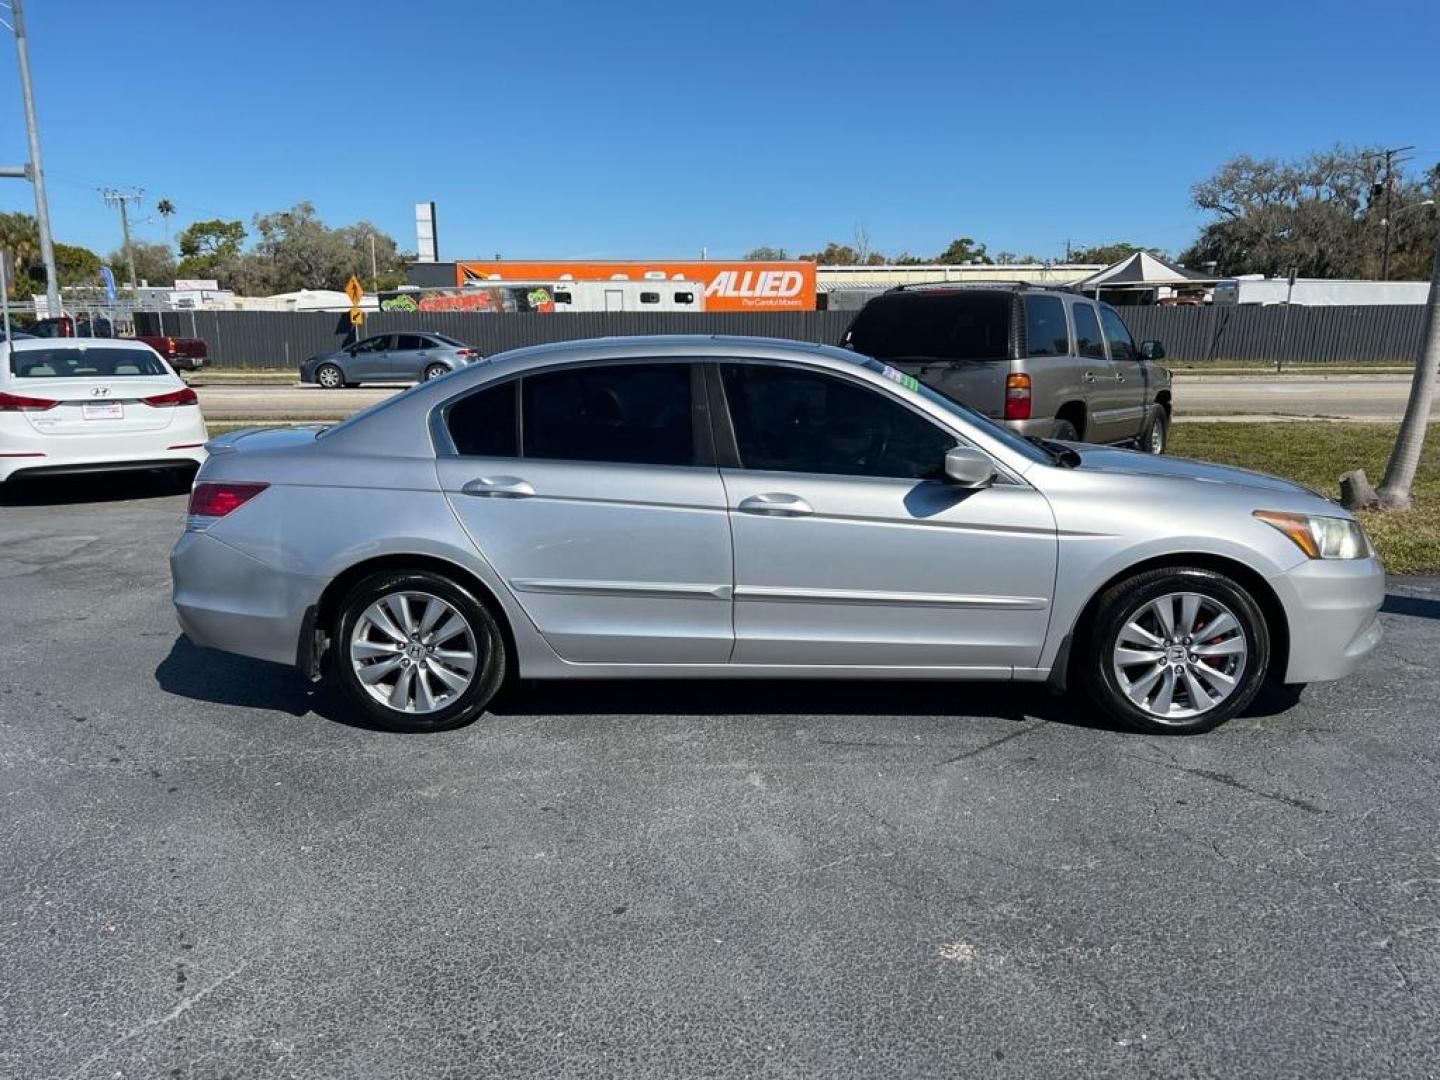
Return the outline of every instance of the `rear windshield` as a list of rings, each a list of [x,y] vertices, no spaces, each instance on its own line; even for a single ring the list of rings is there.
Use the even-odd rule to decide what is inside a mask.
[[[865,306],[851,327],[845,343],[862,354],[891,361],[938,359],[976,361],[1004,360],[1008,354],[1011,306],[1011,294],[994,291],[899,293],[875,299]]]
[[[103,378],[133,376],[163,376],[170,373],[161,360],[148,349],[132,348],[58,346],[53,348],[12,351],[10,362],[12,376],[19,378]]]

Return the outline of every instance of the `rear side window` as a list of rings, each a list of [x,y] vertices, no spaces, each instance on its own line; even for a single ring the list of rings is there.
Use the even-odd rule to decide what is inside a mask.
[[[847,344],[860,353],[884,360],[1005,360],[1009,351],[1011,295],[1002,291],[958,291],[901,293],[874,299],[859,313],[847,336]]]
[[[743,469],[922,480],[942,478],[945,453],[959,442],[954,436],[885,394],[829,375],[780,366],[733,364],[723,368],[725,391]]]
[[[398,335],[395,351],[420,351],[431,347],[431,342],[423,337],[415,335]]]
[[[447,428],[458,453],[465,456],[516,457],[518,453],[518,441],[516,397],[518,382],[512,381],[474,393],[451,406],[446,417]]]
[[[1109,308],[1101,308],[1101,318],[1105,337],[1110,347],[1111,360],[1138,360],[1138,353],[1130,334],[1123,321],[1115,311]]]
[[[1031,295],[1024,299],[1027,353],[1029,357],[1064,356],[1069,354],[1069,335],[1063,303],[1057,296]]]
[[[1094,306],[1087,303],[1078,303],[1073,306],[1072,311],[1075,324],[1076,350],[1080,356],[1102,360],[1106,358],[1099,324]]]
[[[695,440],[692,415],[691,369],[689,364],[647,364],[572,368],[523,378],[523,451],[526,458],[661,465],[691,465],[695,463]]]
[[[98,347],[80,348],[74,346],[12,351],[10,360],[11,374],[17,378],[93,378],[166,376],[170,371],[150,349]]]

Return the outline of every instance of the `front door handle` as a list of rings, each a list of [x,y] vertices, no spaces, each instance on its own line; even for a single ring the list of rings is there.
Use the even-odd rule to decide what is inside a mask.
[[[524,498],[534,496],[535,490],[532,484],[518,477],[510,476],[478,477],[464,484],[460,490],[463,495],[508,498]]]
[[[772,516],[800,516],[809,515],[814,512],[810,504],[798,496],[787,493],[764,493],[748,497],[740,501],[737,508],[740,512]]]
[[[1123,383],[1126,381],[1125,377],[1121,374],[1117,372],[1114,377],[1117,383]]]

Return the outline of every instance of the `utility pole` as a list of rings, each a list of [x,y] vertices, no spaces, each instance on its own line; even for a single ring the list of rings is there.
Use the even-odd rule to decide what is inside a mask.
[[[127,207],[128,202],[139,202],[143,195],[143,189],[135,189],[129,192],[123,192],[113,188],[107,188],[100,191],[107,205],[118,206],[122,228],[123,246],[126,255],[128,274],[132,297],[132,303],[138,299],[138,286],[129,227]]]
[[[1383,236],[1381,280],[1388,281],[1388,277],[1391,243],[1391,209],[1393,190],[1394,166],[1405,162],[1410,158],[1400,156],[1413,149],[1412,145],[1378,151],[1376,156],[1382,156],[1384,160],[1384,177],[1382,181],[1383,187],[1384,203],[1382,220]]]
[[[45,186],[28,54],[28,46],[23,13],[23,0],[10,0],[13,24],[10,28],[15,36],[18,58],[18,65],[28,136],[29,162],[19,174],[31,180],[34,189],[41,254],[46,273],[47,313],[51,318],[61,315],[60,294]],[[16,170],[6,169],[2,175],[17,175]]]
[[[377,294],[379,290],[378,277],[378,269],[376,253],[376,243],[375,234],[372,230],[369,235],[369,242],[372,270],[372,288]]]

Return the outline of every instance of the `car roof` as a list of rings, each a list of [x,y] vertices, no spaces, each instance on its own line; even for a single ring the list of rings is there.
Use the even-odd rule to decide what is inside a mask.
[[[17,351],[27,351],[31,350],[102,347],[150,351],[155,351],[144,342],[121,338],[99,337],[65,337],[57,338],[31,337],[12,341],[12,347]]]
[[[494,354],[485,365],[486,370],[494,370],[495,366],[534,367],[564,356],[578,361],[616,357],[644,357],[648,356],[792,358],[858,364],[867,359],[853,352],[833,346],[788,339],[726,335],[641,335],[605,337],[557,342],[525,347]]]

